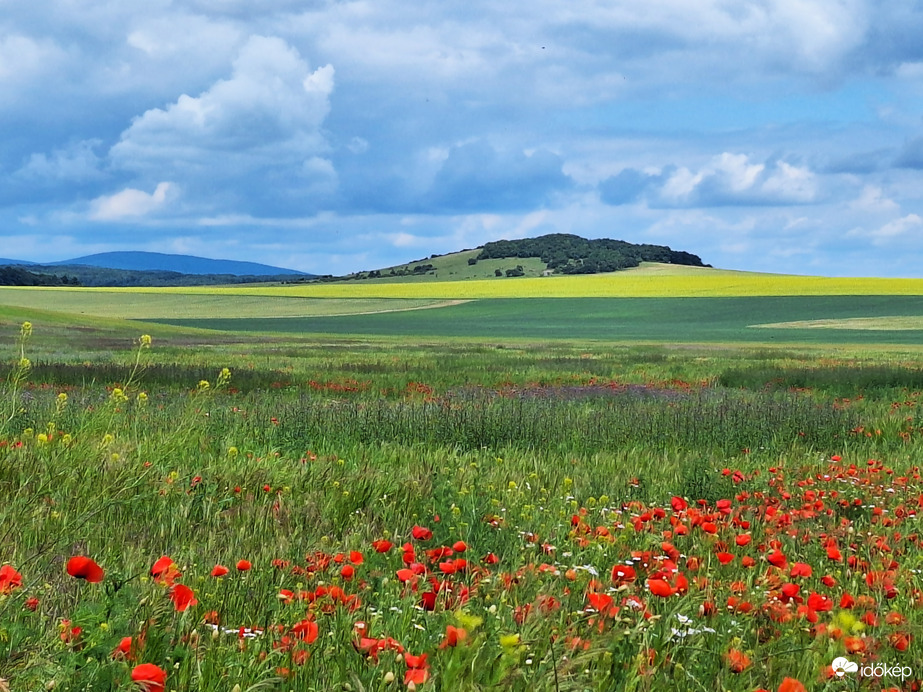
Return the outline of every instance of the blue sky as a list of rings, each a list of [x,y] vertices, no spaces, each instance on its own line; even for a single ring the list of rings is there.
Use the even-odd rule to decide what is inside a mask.
[[[263,0],[149,0],[143,3],[88,0],[0,1],[0,256],[46,262],[108,250],[147,250],[256,261],[320,273],[369,269],[509,238],[560,232],[661,244],[696,253],[713,266],[749,270],[831,275],[923,276],[923,7],[918,2],[855,0],[588,0],[509,2]]]

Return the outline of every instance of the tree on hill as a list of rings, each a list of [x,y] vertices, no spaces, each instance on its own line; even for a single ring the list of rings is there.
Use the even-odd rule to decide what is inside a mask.
[[[666,246],[643,244],[634,244],[619,240],[605,239],[590,240],[571,234],[551,234],[534,238],[494,241],[485,244],[475,259],[538,258],[558,274],[585,274],[607,272],[638,266],[642,261],[658,262],[694,266],[705,266],[698,256],[682,251],[675,251]]]

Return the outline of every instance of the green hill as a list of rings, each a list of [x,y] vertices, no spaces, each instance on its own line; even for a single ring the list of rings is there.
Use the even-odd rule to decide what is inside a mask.
[[[519,277],[534,277],[551,274],[596,274],[634,268],[644,263],[660,263],[692,267],[707,267],[698,256],[682,251],[675,251],[668,247],[648,244],[634,244],[619,240],[603,239],[586,239],[572,234],[550,234],[534,238],[492,241],[480,247],[442,255],[436,255],[402,264],[375,270],[357,272],[343,276],[324,276],[316,280],[324,282],[340,281],[385,282],[450,281],[472,279],[507,279]],[[310,279],[295,279],[300,282]]]

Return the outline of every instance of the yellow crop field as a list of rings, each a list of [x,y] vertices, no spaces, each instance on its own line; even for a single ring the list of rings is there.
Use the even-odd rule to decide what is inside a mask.
[[[550,298],[608,297],[708,297],[830,295],[923,295],[923,279],[863,278],[842,278],[768,274],[684,267],[661,267],[653,266],[615,273],[577,276],[524,277],[499,280],[479,280],[399,283],[343,282],[319,284],[248,287],[241,286],[149,289],[122,289],[127,291],[142,292],[327,298],[422,299],[436,300],[545,297]]]
[[[412,298],[408,299],[351,297],[343,298],[320,298],[308,296],[270,295],[247,292],[224,293],[206,292],[196,288],[135,290],[123,288],[92,289],[88,288],[40,288],[0,287],[0,305],[122,319],[306,317],[349,315],[421,309],[449,305],[457,301]]]
[[[347,282],[279,285],[140,288],[34,288],[0,287],[0,305],[127,319],[299,317],[317,317],[436,308],[467,300],[501,298],[675,297],[816,296],[858,295],[923,295],[923,279],[841,278],[767,274],[663,265],[647,265],[636,269],[608,274],[575,276],[522,277],[499,280],[476,280],[393,283],[373,282]]]

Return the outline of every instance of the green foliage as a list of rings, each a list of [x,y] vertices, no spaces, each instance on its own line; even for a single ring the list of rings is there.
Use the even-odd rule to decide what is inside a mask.
[[[0,266],[0,286],[66,286],[71,285],[78,286],[82,284],[77,277],[72,278],[66,274],[60,276],[43,272],[30,271],[18,266]]]
[[[639,266],[642,261],[696,266],[705,266],[699,257],[684,251],[673,251],[669,247],[645,244],[638,245],[619,240],[601,239],[588,240],[572,234],[550,234],[534,238],[493,241],[485,244],[476,259],[480,260],[516,257],[524,258],[537,257],[556,273],[571,274],[591,274],[614,271]]]
[[[16,267],[0,267],[0,285],[30,286],[35,285],[60,286],[117,287],[197,286],[273,282],[291,282],[293,278],[291,274],[264,276],[244,276],[228,274],[186,274],[179,272],[163,270],[129,270],[79,265],[29,265],[29,271]],[[65,272],[62,276],[58,277],[58,272]]]

